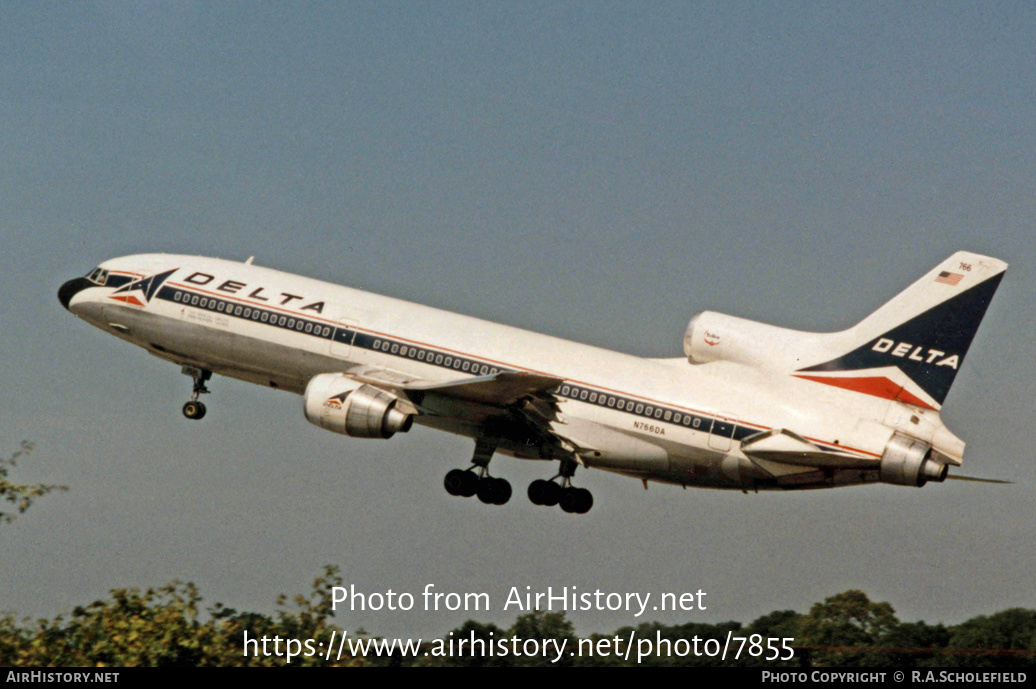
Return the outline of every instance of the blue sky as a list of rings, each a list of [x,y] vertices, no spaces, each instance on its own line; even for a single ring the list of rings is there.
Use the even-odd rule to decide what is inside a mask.
[[[798,609],[851,587],[892,604],[903,619],[952,622],[1014,606],[1034,607],[1034,468],[1029,434],[1036,374],[1032,356],[1036,197],[1036,16],[1023,4],[299,3],[0,3],[0,232],[4,240],[0,428],[10,454],[24,438],[38,445],[16,476],[69,485],[0,532],[6,552],[0,572],[0,610],[48,617],[104,595],[109,588],[192,580],[210,602],[269,611],[278,592],[303,592],[324,564],[334,564],[363,589],[486,591],[501,601],[510,585],[661,592],[704,589],[713,605],[697,619],[747,621],[775,609]],[[446,496],[441,475],[470,458],[471,442],[422,429],[383,443],[338,437],[305,423],[297,397],[218,378],[204,423],[191,425],[179,415],[190,385],[177,369],[72,318],[56,301],[57,286],[109,257],[154,250],[247,259],[257,263],[643,356],[678,356],[687,319],[706,308],[788,327],[825,331],[850,326],[958,248],[994,255],[1012,264],[943,410],[945,421],[969,443],[964,473],[1014,479],[1007,488],[964,483],[754,495],[652,486],[593,471],[583,477],[598,503],[584,519],[532,507],[522,498],[496,509]],[[382,633],[443,633],[470,614],[342,616],[340,625]],[[606,631],[634,621],[622,614],[572,614],[580,631]],[[544,467],[503,459],[497,466],[521,491]],[[478,618],[508,623],[515,614],[496,611]]]

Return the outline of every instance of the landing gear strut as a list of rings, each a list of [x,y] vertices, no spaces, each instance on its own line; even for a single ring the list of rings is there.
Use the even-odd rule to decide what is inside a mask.
[[[569,459],[562,460],[559,473],[550,480],[539,479],[532,482],[528,489],[528,497],[533,504],[547,506],[560,505],[562,510],[569,513],[587,513],[593,506],[593,497],[589,490],[571,485],[571,479],[575,471],[576,463]],[[556,482],[557,477],[562,479],[560,483]]]
[[[201,419],[206,414],[206,408],[204,404],[198,400],[199,394],[211,392],[205,387],[205,382],[211,378],[211,371],[190,366],[183,366],[181,372],[192,377],[194,382],[191,400],[184,404],[182,410],[185,417],[194,420]]]
[[[445,489],[452,495],[467,497],[476,495],[480,501],[486,504],[502,505],[509,501],[512,491],[510,483],[504,479],[491,477],[488,472],[488,464],[496,446],[478,439],[472,462],[472,466],[466,470],[454,469],[447,473],[444,482]]]

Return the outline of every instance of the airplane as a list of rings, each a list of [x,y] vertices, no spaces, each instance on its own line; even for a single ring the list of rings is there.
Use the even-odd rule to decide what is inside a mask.
[[[302,395],[305,418],[323,429],[358,438],[387,439],[418,424],[471,438],[476,443],[470,467],[450,469],[443,482],[448,493],[502,506],[513,495],[509,481],[489,474],[493,454],[560,463],[553,477],[534,480],[527,489],[531,503],[584,514],[594,505],[591,491],[572,484],[576,468],[599,468],[648,482],[747,491],[829,488],[876,482],[919,487],[941,481],[962,464],[965,443],[946,428],[939,412],[1008,265],[998,259],[961,251],[948,258],[858,324],[838,333],[801,332],[706,310],[692,317],[684,333],[683,357],[655,359],[624,354],[254,265],[252,257],[244,262],[184,255],[146,254],[114,258],[59,287],[59,302],[77,317],[182,368],[193,380],[192,394],[181,410],[187,419],[200,420],[207,410],[199,398],[214,373]]]

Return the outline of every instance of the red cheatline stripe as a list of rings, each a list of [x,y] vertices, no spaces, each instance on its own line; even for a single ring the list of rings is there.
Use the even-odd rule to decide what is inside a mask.
[[[311,314],[294,311],[264,302],[253,301],[222,292],[217,292],[201,289],[197,286],[174,282],[168,282],[169,286],[178,288],[188,293],[199,293],[250,306],[271,310],[326,323],[337,327],[346,328],[429,349],[443,353],[449,353],[512,369],[520,369],[525,368],[514,364],[495,360],[484,356],[472,354],[399,336],[359,327],[355,324],[341,323]],[[720,414],[699,410],[668,402],[663,402],[633,393],[605,387],[601,385],[565,378],[565,384],[581,386],[620,395],[643,402],[676,409],[684,413],[694,413],[705,417],[727,420],[742,426],[756,428],[762,430],[771,430],[771,427],[750,421],[729,419]],[[882,456],[872,452],[840,444],[837,449],[855,452],[875,457]],[[551,373],[528,368],[514,372],[535,374],[558,377]],[[831,441],[805,436],[806,440],[831,446]]]
[[[144,306],[144,303],[140,301],[140,300],[133,296],[119,296],[109,295],[109,298],[122,302],[138,306]]]
[[[795,376],[805,379],[890,400],[898,400],[910,404],[934,410],[934,407],[920,399],[886,377],[826,377],[802,375]]]

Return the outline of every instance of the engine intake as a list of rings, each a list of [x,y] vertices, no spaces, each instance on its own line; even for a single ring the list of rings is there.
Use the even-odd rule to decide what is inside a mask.
[[[330,431],[355,437],[370,438],[389,438],[397,432],[407,432],[413,424],[413,415],[398,408],[400,399],[394,395],[377,387],[357,382],[337,372],[316,375],[308,384],[304,395],[305,415],[310,422]]]
[[[948,470],[948,465],[931,460],[932,448],[928,444],[898,433],[893,435],[886,447],[879,466],[879,480],[886,483],[921,487],[930,480],[940,482],[945,480]]]
[[[683,341],[684,353],[692,364],[703,364],[715,361],[728,361],[760,368],[787,370],[796,367],[804,351],[809,351],[817,346],[823,335],[787,329],[715,312],[705,311],[694,316],[688,324]]]

